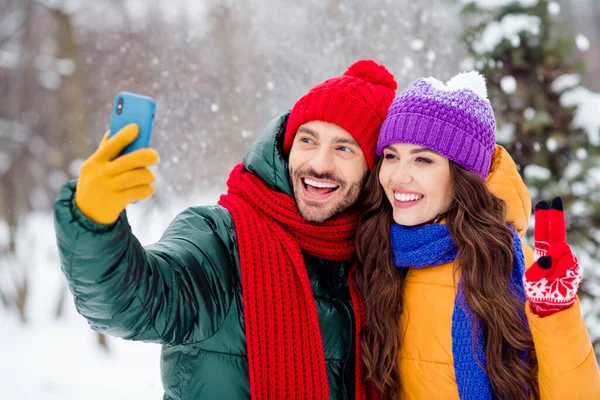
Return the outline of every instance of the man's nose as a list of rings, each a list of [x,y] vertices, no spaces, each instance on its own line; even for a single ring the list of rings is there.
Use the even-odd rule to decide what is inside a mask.
[[[318,173],[322,173],[333,172],[335,169],[334,156],[330,150],[326,149],[321,149],[315,153],[313,157],[310,161],[310,166]]]

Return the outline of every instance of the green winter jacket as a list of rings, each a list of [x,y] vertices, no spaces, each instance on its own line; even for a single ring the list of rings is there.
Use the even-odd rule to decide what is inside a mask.
[[[99,225],[83,216],[74,203],[76,181],[70,181],[62,188],[55,203],[55,225],[62,270],[66,277],[78,311],[86,318],[94,330],[126,339],[162,343],[161,372],[165,399],[197,400],[202,399],[248,399],[250,395],[239,258],[233,221],[227,209],[217,205],[188,208],[174,219],[158,243],[143,247],[132,233],[125,212],[112,225]],[[347,279],[350,264],[330,261],[305,255],[305,262],[317,307],[323,343],[331,399],[354,399],[354,320]],[[244,164],[274,189],[292,195],[287,165],[276,146],[284,132],[287,114],[270,122],[244,158]]]

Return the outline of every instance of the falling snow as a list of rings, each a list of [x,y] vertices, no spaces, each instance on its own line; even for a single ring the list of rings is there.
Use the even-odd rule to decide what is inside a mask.
[[[502,90],[507,94],[512,94],[516,92],[517,87],[517,83],[516,79],[512,76],[505,76],[501,78],[500,83]]]
[[[588,38],[583,34],[578,34],[575,39],[575,42],[578,49],[582,51],[588,51],[590,47],[590,43]]]

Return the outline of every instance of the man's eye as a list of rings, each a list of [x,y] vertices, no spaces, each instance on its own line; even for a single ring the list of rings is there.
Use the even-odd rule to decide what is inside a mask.
[[[299,140],[303,143],[311,144],[314,143],[313,139],[304,137]]]
[[[353,151],[352,149],[348,147],[342,146],[337,149],[343,152],[350,153]]]

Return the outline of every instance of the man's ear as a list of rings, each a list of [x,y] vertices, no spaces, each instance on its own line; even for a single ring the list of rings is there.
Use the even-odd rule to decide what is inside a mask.
[[[278,131],[276,132],[275,139],[274,144],[275,142],[275,147],[280,156],[287,162],[289,158],[289,154],[285,154],[283,148],[284,142],[284,138],[286,130],[289,117],[291,110],[282,117],[284,118],[283,122],[280,126]]]

